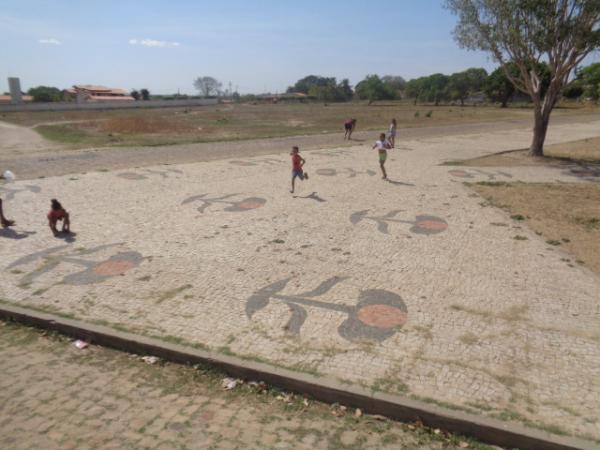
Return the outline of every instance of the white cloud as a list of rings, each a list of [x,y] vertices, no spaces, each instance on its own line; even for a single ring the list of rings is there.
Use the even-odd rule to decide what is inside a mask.
[[[58,39],[54,38],[46,38],[44,39],[40,39],[37,41],[41,44],[52,45],[61,45],[62,43]]]
[[[180,46],[180,43],[176,42],[163,41],[151,39],[140,39],[142,40],[134,39],[130,39],[129,42],[130,45],[140,45],[150,47],[158,47],[162,48],[171,47],[176,47]]]

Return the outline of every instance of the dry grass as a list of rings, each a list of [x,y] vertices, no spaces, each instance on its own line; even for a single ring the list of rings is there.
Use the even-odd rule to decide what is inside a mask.
[[[579,161],[585,163],[600,163],[600,137],[595,137],[565,143],[546,145],[544,149],[545,158],[534,158],[529,155],[527,149],[508,151],[462,161],[454,161],[447,164],[454,165],[478,167],[509,167],[518,166],[551,165],[553,166],[570,164],[574,161]]]
[[[524,222],[545,240],[573,255],[563,259],[566,265],[574,266],[578,264],[585,265],[600,275],[600,183],[545,184],[539,183],[513,183],[511,184],[486,185],[478,184],[470,185],[473,189],[494,205],[507,209],[511,215],[519,214],[527,218]]]
[[[43,126],[36,129],[50,139],[74,146],[85,146],[89,141],[96,145],[153,145],[262,138],[340,132],[345,118],[352,117],[357,118],[357,130],[385,130],[393,116],[397,119],[399,128],[422,127],[438,125],[463,124],[521,118],[528,119],[532,116],[528,108],[503,108],[483,106],[474,107],[414,105],[404,102],[386,102],[368,106],[364,103],[319,104],[243,104],[221,105],[187,108],[170,108],[135,110],[45,112],[9,113],[0,114],[0,120],[27,126]],[[571,114],[574,110],[562,109],[556,114]],[[70,137],[61,139],[66,130]],[[577,108],[576,112],[588,111]],[[432,116],[426,117],[430,110]],[[80,136],[73,140],[73,135]]]

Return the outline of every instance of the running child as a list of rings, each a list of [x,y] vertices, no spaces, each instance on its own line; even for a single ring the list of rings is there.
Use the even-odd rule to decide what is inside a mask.
[[[395,146],[395,140],[397,129],[397,123],[395,118],[393,118],[389,127],[389,141],[391,145],[392,148],[396,147]]]
[[[345,130],[344,140],[346,139],[351,140],[351,136],[356,126],[356,124],[357,120],[352,118],[353,119],[348,119],[344,122],[344,126]]]
[[[56,227],[58,221],[63,221],[62,230],[63,233],[70,233],[70,218],[69,214],[62,206],[58,200],[52,198],[51,203],[51,208],[47,215],[50,227],[54,235],[56,235],[59,233]]]
[[[2,200],[0,197],[0,224],[3,228],[7,228],[14,225],[16,223],[12,220],[10,220],[5,217],[3,211],[3,207]]]
[[[387,157],[387,150],[392,149],[390,142],[386,138],[385,133],[381,133],[379,140],[375,142],[374,146],[372,148],[378,150],[379,158],[379,162],[382,173],[382,179],[387,180],[387,174],[385,168],[385,164]]]
[[[309,178],[307,173],[303,171],[303,166],[306,161],[299,154],[299,146],[293,146],[291,154],[292,158],[292,168],[291,193],[294,193],[295,189],[295,179],[297,176],[301,180],[307,179]]]

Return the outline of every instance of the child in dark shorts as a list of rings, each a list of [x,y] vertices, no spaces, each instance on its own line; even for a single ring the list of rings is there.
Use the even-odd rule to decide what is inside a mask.
[[[350,140],[353,132],[356,126],[356,119],[352,118],[353,119],[347,119],[344,123],[345,132],[344,139],[346,139]]]
[[[303,166],[306,161],[299,154],[299,150],[298,146],[293,146],[291,154],[292,158],[292,168],[291,193],[294,193],[295,189],[295,178],[297,177],[304,181],[304,179],[308,180],[308,174],[303,171]]]

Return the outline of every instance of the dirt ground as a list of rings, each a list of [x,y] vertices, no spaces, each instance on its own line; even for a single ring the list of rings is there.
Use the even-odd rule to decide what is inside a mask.
[[[479,167],[504,167],[545,165],[558,166],[571,164],[575,161],[584,164],[590,163],[595,164],[600,164],[600,137],[590,138],[564,143],[549,145],[544,147],[545,158],[532,158],[528,153],[528,149],[523,149],[493,154],[464,161],[455,161],[448,164],[453,165]]]
[[[2,156],[9,155],[16,155],[24,151],[36,151],[51,150],[57,148],[57,145],[45,139],[35,131],[8,123],[4,122],[0,122],[0,152]]]
[[[507,210],[515,222],[519,222],[529,227],[544,238],[549,246],[565,252],[565,262],[573,265],[578,264],[583,265],[600,275],[600,183],[545,184],[529,183],[494,183],[485,182],[470,185],[476,192],[485,198],[490,204]],[[517,233],[514,239],[520,239]]]
[[[498,448],[416,425],[399,423],[360,413],[353,409],[326,405],[301,396],[272,389],[262,384],[240,384],[232,390],[225,390],[222,385],[225,374],[206,366],[186,366],[159,361],[153,364],[146,364],[141,357],[95,346],[80,350],[74,346],[72,340],[61,336],[7,322],[0,322],[0,420],[0,447],[7,449],[98,449],[111,448],[182,449],[342,449],[448,449],[467,448],[480,450]]]
[[[199,142],[232,141],[237,140],[306,135],[339,132],[345,119],[350,117],[357,118],[357,130],[386,130],[392,117],[398,120],[398,129],[508,120],[530,119],[531,111],[527,108],[500,108],[492,106],[446,106],[416,105],[404,102],[376,103],[370,106],[363,103],[316,104],[244,104],[222,105],[187,108],[169,108],[137,110],[44,112],[5,113],[0,115],[0,120],[33,128],[47,139],[71,148],[81,148],[93,146],[125,146],[166,145]],[[555,111],[555,117],[595,111],[587,108],[562,108]]]

